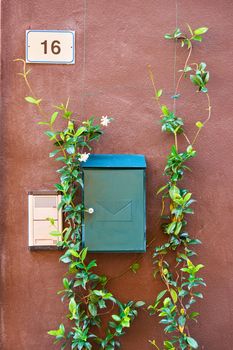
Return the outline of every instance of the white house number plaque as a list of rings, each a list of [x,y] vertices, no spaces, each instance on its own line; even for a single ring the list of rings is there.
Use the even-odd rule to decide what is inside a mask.
[[[26,30],[26,63],[37,63],[60,64],[75,64],[75,31],[65,30]]]

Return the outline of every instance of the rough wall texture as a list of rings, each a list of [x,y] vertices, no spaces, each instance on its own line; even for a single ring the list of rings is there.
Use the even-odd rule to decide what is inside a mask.
[[[159,113],[152,99],[152,89],[147,75],[146,64],[150,62],[157,76],[159,86],[167,90],[167,96],[171,95],[173,87],[174,46],[163,39],[163,34],[175,27],[176,0],[83,0],[2,0],[2,58],[1,171],[1,298],[2,312],[1,317],[2,343],[1,350],[44,350],[55,348],[46,332],[65,319],[65,306],[61,304],[56,292],[60,287],[64,266],[58,263],[60,252],[29,252],[27,246],[27,191],[34,189],[52,189],[57,179],[56,166],[47,156],[51,147],[32,117],[34,109],[24,103],[23,98],[27,92],[23,83],[16,74],[20,67],[12,61],[17,57],[24,57],[25,29],[76,29],[77,45],[76,65],[71,66],[33,65],[32,81],[37,94],[43,98],[49,111],[51,105],[63,101],[70,95],[72,108],[80,115],[111,115],[116,119],[95,149],[95,153],[141,153],[146,155],[148,163],[147,180],[148,199],[147,234],[149,239],[155,235],[159,238],[159,200],[154,195],[154,188],[163,184],[162,171],[169,146],[167,137],[161,134],[158,123]],[[212,72],[209,87],[212,98],[213,115],[211,121],[199,140],[197,148],[199,155],[193,162],[193,173],[187,176],[188,186],[198,200],[195,216],[191,219],[190,230],[202,239],[203,245],[199,248],[200,258],[207,268],[203,271],[208,285],[205,291],[205,300],[197,306],[201,313],[200,322],[192,328],[203,350],[231,350],[233,339],[232,329],[233,287],[232,264],[232,213],[233,207],[231,198],[233,169],[232,164],[232,59],[233,49],[231,44],[233,33],[232,18],[233,4],[232,0],[198,0],[194,1],[178,0],[178,26],[188,22],[194,27],[205,25],[211,28],[202,45],[197,44],[193,55],[206,62]],[[151,272],[151,253],[144,257],[141,269],[136,276],[131,274],[123,276],[120,280],[114,279],[109,287],[121,300],[142,299],[152,302],[156,294],[161,288],[160,282],[152,279]],[[122,341],[122,350],[151,349],[147,339],[162,339],[162,329],[156,320],[143,311]],[[201,101],[193,97],[193,88],[188,84],[182,88],[187,98],[178,102],[178,112],[185,117],[188,125],[192,126],[197,117],[202,116],[205,100]],[[97,254],[99,268],[106,274],[114,276],[134,260],[134,254]],[[184,56],[178,49],[177,68],[183,62]]]

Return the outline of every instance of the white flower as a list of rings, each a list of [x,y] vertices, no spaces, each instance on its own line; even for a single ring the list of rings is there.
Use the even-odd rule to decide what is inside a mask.
[[[89,157],[90,153],[82,153],[84,154],[80,154],[79,159],[80,162],[86,162]]]
[[[89,214],[93,214],[94,213],[94,209],[93,208],[89,208],[88,211]]]
[[[105,126],[109,126],[107,125],[111,122],[111,118],[110,118],[107,116],[102,116],[101,119],[101,123],[100,121],[101,125]]]

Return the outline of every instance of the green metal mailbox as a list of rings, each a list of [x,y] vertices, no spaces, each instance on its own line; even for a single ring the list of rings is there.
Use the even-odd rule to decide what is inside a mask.
[[[145,193],[145,173],[146,163],[144,155],[110,154],[99,154],[97,155],[91,155],[85,163],[83,163],[84,183],[83,199],[85,207],[90,211],[83,216],[83,229],[82,234],[83,246],[94,252],[144,252],[146,249],[146,226]]]

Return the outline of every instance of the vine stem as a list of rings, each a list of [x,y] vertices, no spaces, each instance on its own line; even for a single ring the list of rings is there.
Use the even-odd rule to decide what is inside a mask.
[[[161,278],[165,285],[172,299],[173,299],[170,286],[168,281],[163,271],[163,261],[164,257],[162,256],[161,256],[159,264],[159,270]],[[186,311],[186,307],[185,309],[184,305],[182,301],[182,298],[178,297],[178,300],[183,310]],[[189,337],[190,335],[190,333],[188,325],[186,325],[185,328],[188,334]],[[177,326],[177,331],[183,334],[183,330],[181,331]],[[177,312],[178,310],[179,315],[181,315],[181,313],[177,306],[176,305]],[[179,276],[177,272],[178,277],[179,279]],[[183,273],[180,274],[183,275]],[[185,264],[184,265],[185,267]],[[177,265],[176,266],[177,268]],[[182,277],[181,278],[182,280]]]
[[[154,99],[158,105],[158,106],[160,110],[162,106],[159,100],[159,97],[157,97],[157,91],[158,91],[156,86],[154,77],[153,73],[151,69],[151,65],[148,64],[147,67],[149,75],[150,80],[151,80],[155,96],[154,95]],[[188,64],[189,60],[191,56],[192,50],[192,45],[189,50],[189,53],[186,59],[184,67],[181,75],[180,76],[176,86],[174,95],[177,95],[179,86],[182,78],[184,74],[184,71]],[[188,144],[190,145],[191,143],[187,135],[183,132],[182,134],[185,138]],[[178,142],[176,133],[174,134],[175,140],[175,145],[177,151],[178,149]],[[173,111],[175,111],[176,105],[176,99],[174,99],[173,107]]]
[[[211,110],[212,106],[211,108],[210,98],[208,93],[206,93],[207,100],[208,102],[208,106],[207,111],[208,109],[208,115],[206,119],[203,123],[203,126],[210,120],[211,116]],[[203,128],[199,128],[192,142],[192,146],[194,146],[195,143],[202,129]]]
[[[13,61],[24,63],[23,64],[23,72],[18,74],[22,76],[33,98],[37,99],[36,95],[33,90],[31,86],[27,77],[28,73],[29,75],[30,70],[27,71],[27,67],[26,62],[24,59],[20,59],[20,58]],[[61,144],[56,135],[54,138],[54,139],[57,143],[58,144],[60,149],[62,152],[65,159],[67,159],[67,155],[64,148]],[[38,103],[37,105],[36,105],[39,111],[40,115],[41,115],[47,118],[47,114],[46,113]],[[53,126],[50,123],[50,130],[55,133]],[[70,226],[73,228],[72,221],[69,219]],[[66,104],[66,109],[67,109],[69,101],[69,97]],[[74,209],[75,205],[75,204],[72,202],[71,204]],[[67,192],[63,193],[66,194],[66,193]]]
[[[111,308],[107,311],[102,313],[98,313],[98,316],[101,316],[111,313],[111,312],[114,308],[115,305],[113,301],[112,304]]]
[[[150,66],[148,63],[147,68],[149,75],[150,80],[151,80],[155,96],[154,97],[154,98],[158,105],[161,110],[161,105],[159,99],[159,97],[157,97],[157,91],[158,91],[156,86],[154,77],[153,73],[151,69],[151,64]]]
[[[26,61],[24,59],[19,59],[21,58],[13,60],[17,62],[22,62],[23,64],[23,73],[17,73],[22,76],[33,98],[37,99],[36,95],[33,90],[31,86],[27,77],[28,73],[29,75],[30,70],[27,71]],[[64,148],[62,146],[56,136],[55,135],[55,140],[58,144],[65,158],[67,158]],[[36,105],[38,109],[40,114],[45,117],[47,117],[47,115],[45,111],[44,111],[40,105],[41,104],[38,104]],[[53,131],[53,129],[51,125],[50,126],[51,131]]]
[[[181,275],[176,271],[179,267],[179,262],[172,268],[165,259],[164,254],[167,254],[176,249],[181,242],[175,243],[176,247],[172,246],[173,241],[169,240],[169,251],[165,245],[161,246],[161,250],[165,249],[159,256],[156,262],[158,266],[158,271],[160,275],[160,278],[176,309],[174,317],[177,321],[174,331],[177,333],[174,337],[175,340],[190,336],[189,326],[185,323],[189,320],[188,305],[186,308],[186,301],[184,298],[188,293],[183,296],[179,296],[179,279],[182,290],[183,286],[183,272],[181,267]],[[189,27],[192,36],[190,38],[186,35],[177,39],[173,37],[175,40],[174,77],[174,87],[173,85],[174,92],[173,111],[174,117],[176,112],[176,97],[179,97],[180,86],[182,79],[186,77],[187,73],[190,69],[187,67],[195,65],[198,70],[198,65],[194,63],[189,64],[193,49],[191,41],[193,37],[192,31]],[[185,40],[188,45],[188,53],[185,57],[185,61],[177,82],[176,81],[176,50],[178,39]],[[186,134],[182,133],[189,145],[194,145],[198,137],[202,127],[209,121],[211,114],[211,109],[210,98],[208,94],[206,94],[208,105],[208,114],[205,120],[194,135],[194,139],[192,143]],[[170,226],[174,221],[180,222],[183,227],[183,215],[181,218],[181,214],[177,215],[177,220],[174,220],[173,208],[174,209],[172,196],[170,194],[170,209],[169,222],[165,224]],[[158,93],[153,74],[149,65],[148,69],[150,80],[151,80],[155,95],[155,99],[160,109],[162,108],[159,100],[161,93]],[[175,148],[178,153],[178,128],[173,132]],[[183,326],[179,319],[181,316],[185,317],[186,321]],[[162,209],[161,213],[162,215],[165,209],[164,199],[162,196]],[[171,283],[174,282],[173,277],[175,271],[176,275],[176,284]],[[159,313],[163,308],[159,308],[155,306],[155,308]],[[158,349],[159,349],[153,341],[149,342]],[[189,296],[192,300],[192,291],[189,291]],[[187,349],[191,350],[192,347],[187,344]],[[158,303],[162,301],[160,299],[164,296],[160,296],[158,302]],[[165,226],[164,233],[168,233]],[[177,180],[172,185],[176,186]],[[173,170],[174,175],[177,170]],[[185,267],[185,263],[184,261],[183,270]],[[182,230],[180,228],[177,234]],[[173,236],[177,239],[176,235]],[[171,180],[171,176],[169,175]]]
[[[132,265],[141,261],[144,257],[145,256],[140,256],[139,258],[133,261],[130,265],[130,266],[128,266],[126,270],[125,270],[121,273],[118,275],[111,277],[108,279],[107,278],[107,283],[112,280],[119,278],[120,278],[130,271],[131,271],[131,267]],[[147,246],[145,247],[150,248],[152,244],[155,240],[157,238],[153,238],[147,245]]]
[[[178,152],[178,143],[177,136],[177,132],[174,132],[174,138],[176,151]]]
[[[185,73],[185,70],[187,66],[192,53],[192,44],[191,44],[188,55],[185,62],[184,67],[177,82],[177,83],[175,90],[175,94],[173,95],[177,95],[181,80],[183,77]],[[173,108],[175,112],[176,104],[176,99],[174,99],[174,103]]]
[[[155,347],[156,347],[157,350],[161,350],[160,349],[157,345],[157,344],[150,340],[148,341]]]
[[[188,55],[187,56],[184,66],[184,67],[177,82],[174,95],[175,97],[178,93],[178,90],[182,79],[185,73],[185,70],[189,62],[192,52],[192,44],[191,44]],[[175,114],[176,108],[176,98],[174,98],[173,107],[173,111]],[[175,142],[176,150],[178,150],[178,147],[177,136],[175,132]],[[184,132],[183,135],[188,143],[188,144],[192,144],[191,143],[188,137]],[[176,46],[177,44],[177,40],[175,44]]]
[[[183,132],[182,134],[185,138],[188,144],[191,145],[191,143],[189,139],[185,133]]]

